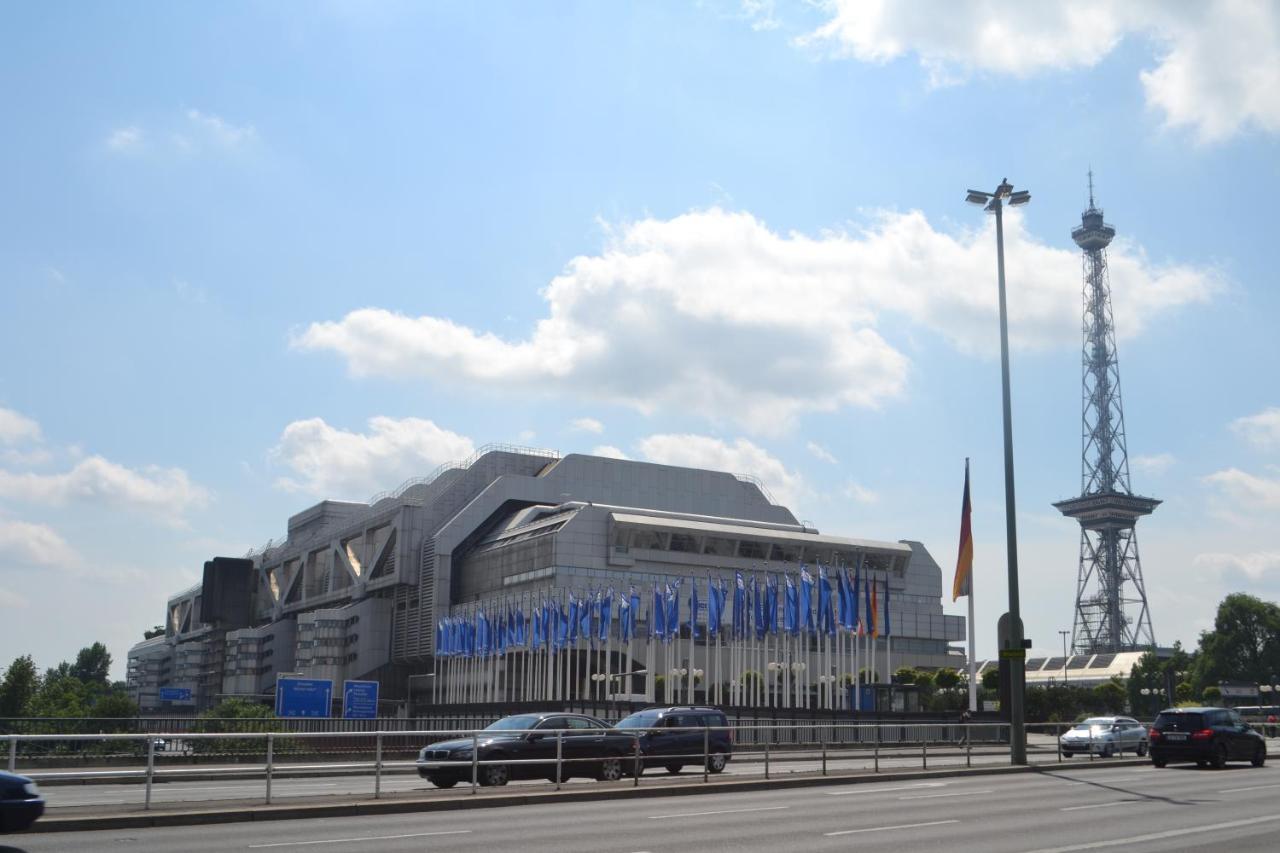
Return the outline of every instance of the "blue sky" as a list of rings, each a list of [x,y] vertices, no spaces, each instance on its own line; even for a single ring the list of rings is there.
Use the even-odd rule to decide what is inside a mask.
[[[362,499],[493,441],[720,468],[761,476],[773,494],[827,533],[925,542],[948,572],[954,560],[964,457],[973,458],[979,654],[993,651],[995,618],[1006,608],[993,225],[962,196],[1008,178],[1034,198],[1007,226],[1023,611],[1036,648],[1052,650],[1072,621],[1078,530],[1049,506],[1080,489],[1080,258],[1071,241],[1093,167],[1099,202],[1120,234],[1110,255],[1134,490],[1166,501],[1138,530],[1157,641],[1193,643],[1226,592],[1280,596],[1280,396],[1271,210],[1280,187],[1280,12],[1273,3],[910,4],[721,2],[632,4],[320,3],[305,11],[268,3],[130,6],[8,5],[0,22],[0,154],[6,164],[0,234],[0,658],[31,652],[46,667],[99,639],[118,660],[213,554],[238,554],[284,532],[285,518],[320,497]]]

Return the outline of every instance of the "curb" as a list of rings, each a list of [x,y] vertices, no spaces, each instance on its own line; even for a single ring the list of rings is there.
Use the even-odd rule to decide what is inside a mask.
[[[793,778],[736,780],[664,787],[631,787],[577,791],[548,791],[479,797],[421,800],[364,800],[325,804],[244,807],[232,809],[48,818],[37,821],[28,832],[45,833],[164,827],[226,823],[343,817],[497,808],[558,802],[583,802],[640,799],[777,789],[785,789],[928,779],[1030,773],[1052,773],[1062,770],[1084,770],[1092,766],[1107,767],[1143,766],[1150,762],[1146,759],[1122,759],[1093,764],[1065,764],[1050,766],[1008,766],[888,772],[874,775],[836,775]]]

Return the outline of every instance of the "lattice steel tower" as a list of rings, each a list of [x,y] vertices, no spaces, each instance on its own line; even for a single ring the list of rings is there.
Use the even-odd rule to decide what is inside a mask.
[[[1141,568],[1135,527],[1138,518],[1150,514],[1162,501],[1133,494],[1130,481],[1106,251],[1116,232],[1094,203],[1092,172],[1089,176],[1089,208],[1082,213],[1082,224],[1071,232],[1074,241],[1083,251],[1084,294],[1083,337],[1082,491],[1079,497],[1053,504],[1065,515],[1079,521],[1081,528],[1079,567],[1072,644],[1075,653],[1084,654],[1145,650],[1155,645]]]

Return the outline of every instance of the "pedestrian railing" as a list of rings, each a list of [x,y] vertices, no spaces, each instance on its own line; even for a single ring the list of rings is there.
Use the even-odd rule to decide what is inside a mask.
[[[256,798],[271,804],[280,774],[320,776],[343,774],[369,775],[367,795],[381,799],[386,775],[418,772],[442,788],[461,786],[468,796],[519,777],[544,778],[558,789],[571,777],[592,777],[615,784],[639,786],[647,770],[697,768],[698,772],[673,779],[710,781],[728,768],[772,778],[784,774],[863,774],[915,768],[964,767],[1007,760],[1010,731],[1007,723],[883,723],[742,724],[718,727],[644,729],[456,730],[345,732],[274,732],[107,734],[0,734],[8,769],[47,783],[90,782],[142,783],[141,807],[151,809],[155,784],[221,777],[245,781],[237,799]],[[1063,724],[1028,725],[1028,758],[1033,763],[1064,762],[1060,736],[1071,726]],[[70,754],[100,765],[92,768],[60,766]],[[432,745],[446,740],[464,745],[432,751]],[[538,749],[509,749],[512,742],[527,746],[536,738]],[[515,739],[491,744],[494,736]],[[663,784],[650,776],[644,784]]]

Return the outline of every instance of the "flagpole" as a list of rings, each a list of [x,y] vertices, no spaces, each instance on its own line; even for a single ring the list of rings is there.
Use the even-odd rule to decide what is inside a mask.
[[[969,583],[968,608],[968,661],[969,709],[971,713],[976,713],[978,709],[977,704],[976,664],[975,659],[975,634],[974,595],[972,573],[970,571]]]

